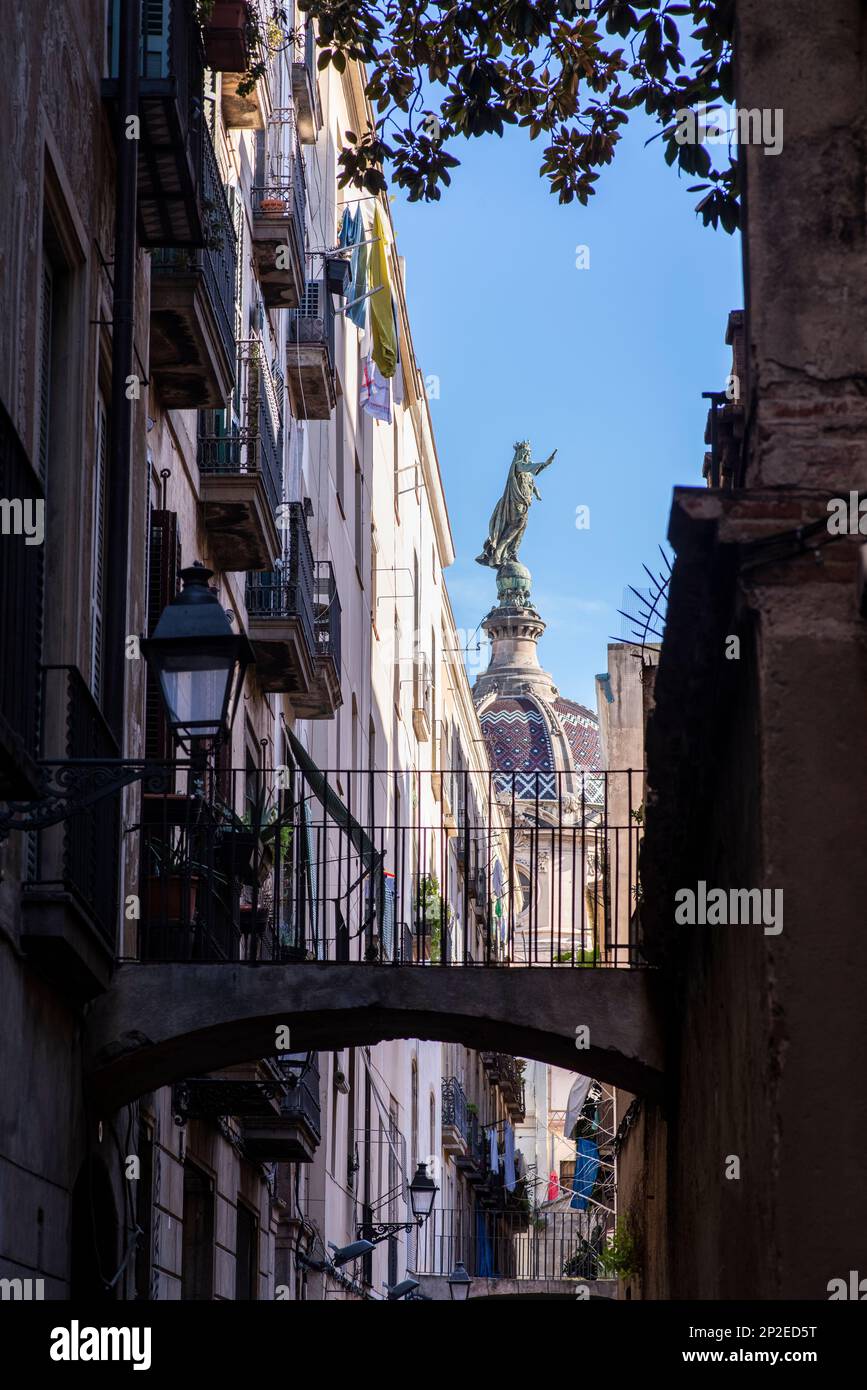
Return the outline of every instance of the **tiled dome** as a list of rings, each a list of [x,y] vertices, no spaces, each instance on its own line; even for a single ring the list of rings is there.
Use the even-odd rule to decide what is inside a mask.
[[[498,789],[522,799],[553,800],[558,794],[555,772],[596,770],[599,765],[599,747],[598,726],[595,716],[583,706],[559,696],[551,703],[544,703],[532,694],[516,696],[498,696],[481,710],[480,719],[490,759],[495,771],[515,775],[496,779]],[[571,751],[571,768],[563,751],[564,747]]]

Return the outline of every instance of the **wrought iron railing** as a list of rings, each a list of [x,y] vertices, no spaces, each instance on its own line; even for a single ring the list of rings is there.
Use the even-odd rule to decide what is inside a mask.
[[[476,778],[473,800],[476,823],[471,825],[486,883],[486,909],[470,908],[468,886],[456,871],[457,834],[432,790],[433,774],[360,770],[319,771],[297,743],[283,767],[256,772],[257,785],[266,796],[267,816],[259,815],[246,770],[197,773],[181,767],[176,795],[146,794],[138,822],[127,830],[139,839],[135,861],[141,864],[142,932],[149,958],[168,953],[187,959],[332,960],[395,965],[590,968],[641,964],[638,865],[640,822],[616,820],[608,805],[618,803],[624,817],[632,773],[595,773],[592,804],[575,791],[575,774],[550,774],[572,790],[545,806],[509,796],[493,786],[493,777],[462,771],[458,782]]]
[[[292,121],[289,138],[291,143],[288,167],[284,164],[265,183],[254,185],[251,190],[251,207],[254,218],[269,225],[292,243],[296,260],[303,269],[305,257],[306,231],[306,187],[303,161]]]
[[[287,344],[290,350],[295,345],[311,345],[324,347],[327,352],[329,366],[333,370],[335,359],[335,332],[334,315],[331,297],[324,279],[308,280],[301,308],[289,311]]]
[[[19,753],[32,760],[37,752],[40,686],[38,669],[41,640],[43,564],[44,552],[44,493],[6,409],[0,404],[0,563],[0,594],[4,607],[4,618],[0,630],[0,747],[12,765]],[[40,514],[42,518],[43,542],[37,542]]]
[[[171,84],[186,141],[197,173],[200,167],[201,151],[203,55],[200,36],[191,7],[183,0],[143,0],[139,75],[147,95],[150,84],[161,83]],[[117,78],[119,68],[120,0],[112,0],[108,15],[109,77]]]
[[[331,658],[339,674],[341,661],[341,609],[333,567],[329,561],[316,561],[315,566],[314,589],[314,601],[316,648],[317,655]]]
[[[246,588],[246,607],[251,618],[276,620],[294,617],[299,620],[311,658],[316,655],[318,640],[314,617],[314,563],[303,505],[297,501],[286,505],[281,512],[284,537],[284,554],[280,568],[272,572],[256,572],[248,574]]]
[[[251,429],[232,425],[226,433],[216,434],[202,432],[202,412],[200,416],[200,430],[197,443],[197,456],[200,473],[204,475],[239,475],[261,477],[271,506],[276,510],[280,504],[281,481],[277,460],[277,450],[273,440],[269,441],[267,429]]]
[[[412,1235],[407,1264],[414,1274],[448,1276],[458,1260],[463,1262],[471,1277],[552,1280],[566,1279],[589,1280],[605,1277],[604,1254],[612,1219],[610,1212],[591,1207],[584,1211],[532,1210],[528,1203],[526,1211],[482,1209],[435,1209],[425,1223]]]
[[[54,886],[70,894],[104,939],[113,947],[116,939],[120,837],[120,809],[118,796],[98,799],[84,809],[70,815],[59,825],[33,835],[32,868],[25,891]],[[100,763],[120,757],[119,748],[80,671],[74,666],[53,665],[42,667],[43,756],[50,761],[61,759]]]
[[[237,269],[237,239],[210,135],[205,128],[202,139],[203,163],[202,196],[203,218],[206,245],[201,248],[156,248],[152,254],[152,270],[163,274],[199,272],[204,283],[217,325],[221,343],[234,372],[236,349],[234,334],[235,284]]]
[[[469,1135],[469,1112],[467,1108],[468,1102],[460,1082],[456,1077],[443,1077],[441,1085],[441,1121],[443,1126],[448,1126],[457,1130],[466,1142]]]

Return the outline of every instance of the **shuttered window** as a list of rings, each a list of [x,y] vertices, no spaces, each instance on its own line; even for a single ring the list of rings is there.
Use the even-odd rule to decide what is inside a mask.
[[[108,416],[104,398],[100,392],[97,402],[95,437],[95,456],[93,490],[92,552],[91,569],[91,656],[90,687],[96,702],[101,703],[103,680],[106,537],[106,501],[108,446]]]
[[[177,513],[164,509],[155,509],[151,512],[149,546],[147,634],[152,635],[163,609],[177,593],[180,562],[180,548]],[[156,681],[149,670],[147,674],[145,732],[146,757],[156,760],[169,760],[173,754],[164,707]]]
[[[53,308],[53,277],[50,263],[45,255],[43,260],[39,328],[38,370],[39,374],[37,444],[37,468],[44,485],[46,479],[49,444],[51,385],[52,320]]]

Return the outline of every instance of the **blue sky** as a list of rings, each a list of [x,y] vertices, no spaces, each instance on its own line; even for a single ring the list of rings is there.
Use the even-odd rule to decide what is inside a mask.
[[[463,143],[455,152],[463,160],[440,204],[409,204],[399,191],[392,205],[400,254],[406,257],[409,308],[418,361],[424,373],[439,376],[440,396],[430,402],[458,557],[447,578],[458,625],[471,631],[495,601],[495,572],[475,564],[517,440],[530,438],[536,461],[559,449],[554,464],[541,475],[520,558],[532,571],[534,602],[549,625],[540,645],[541,661],[565,694],[595,708],[593,676],[606,668],[606,643],[623,629],[618,613],[626,584],[647,585],[641,562],[654,566],[665,538],[673,485],[702,485],[703,437],[707,406],[700,393],[723,388],[731,357],[724,340],[728,311],[743,306],[739,238],[704,228],[692,210],[697,198],[662,160],[661,142],[643,145],[656,128],[641,114],[631,120],[613,165],[603,170],[590,206],[561,206],[537,173],[545,137],[532,144],[524,131]],[[590,529],[575,529],[576,507],[590,507]],[[589,246],[590,269],[576,269],[577,245]]]

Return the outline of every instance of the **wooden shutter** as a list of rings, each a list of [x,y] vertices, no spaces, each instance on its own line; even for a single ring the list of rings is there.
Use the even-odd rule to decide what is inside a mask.
[[[177,513],[163,509],[156,509],[151,512],[149,547],[149,565],[147,633],[150,637],[164,608],[177,593],[180,562],[180,551]],[[156,682],[149,669],[147,675],[145,729],[146,757],[156,760],[168,760],[173,756],[163,702]]]
[[[97,409],[95,439],[95,456],[91,577],[91,656],[90,687],[95,700],[101,702],[103,674],[106,516],[106,476],[108,457],[108,417],[104,399],[100,393],[97,400]]]
[[[39,375],[37,450],[37,470],[41,479],[45,484],[48,458],[51,388],[51,368],[53,285],[51,264],[44,255],[40,310],[38,367]]]

